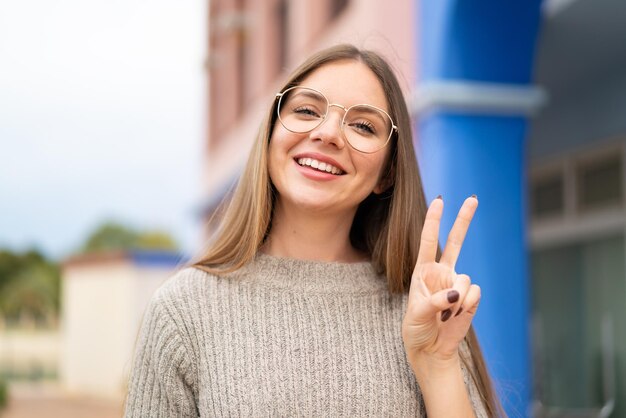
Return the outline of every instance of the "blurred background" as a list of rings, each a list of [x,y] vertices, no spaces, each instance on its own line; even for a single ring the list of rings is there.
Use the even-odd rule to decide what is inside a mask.
[[[392,3],[373,0],[233,0],[153,1],[0,0],[0,417],[120,417],[137,332],[146,303],[159,284],[201,250],[208,235],[207,221],[238,177],[263,116],[288,73],[312,52],[343,41],[382,53],[397,71],[414,119],[415,144],[428,198],[442,194],[451,208],[458,206],[464,197],[476,192],[482,203],[458,266],[482,286],[484,299],[475,325],[499,392],[509,416],[564,417],[626,417],[626,253],[626,168],[626,3],[621,0],[437,1],[397,0]],[[454,212],[444,218],[444,230],[452,224]]]

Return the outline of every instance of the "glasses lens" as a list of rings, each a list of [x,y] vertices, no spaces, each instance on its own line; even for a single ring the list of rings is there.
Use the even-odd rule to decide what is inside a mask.
[[[301,133],[308,132],[316,128],[325,118],[328,108],[328,102],[326,98],[312,89],[297,87],[285,91],[281,97],[278,106],[278,113],[280,121],[287,130],[294,132]]]
[[[345,116],[343,128],[346,138],[353,148],[363,152],[373,152],[377,151],[385,146],[390,138],[393,124],[389,116],[384,112],[372,106],[366,105],[359,105],[349,108]]]

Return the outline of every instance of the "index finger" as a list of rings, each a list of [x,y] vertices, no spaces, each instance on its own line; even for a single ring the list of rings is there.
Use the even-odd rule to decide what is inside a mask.
[[[448,237],[440,262],[454,269],[456,263],[458,258],[467,232],[478,205],[478,201],[475,195],[473,195],[465,200],[460,210]]]
[[[435,261],[438,247],[438,240],[439,230],[443,209],[443,201],[439,195],[437,198],[432,201],[427,211],[422,230],[418,255],[417,264],[421,264]]]

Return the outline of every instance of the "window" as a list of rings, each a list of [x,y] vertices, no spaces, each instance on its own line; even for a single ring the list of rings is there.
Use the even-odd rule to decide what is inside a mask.
[[[624,297],[626,290],[624,255],[626,248],[624,200],[626,141],[620,140],[606,146],[596,146],[562,154],[557,158],[533,166],[530,182],[530,199],[533,222],[530,229],[533,320],[535,381],[537,385],[535,395],[541,406],[540,416],[598,416],[600,409],[618,394],[624,393],[626,370],[626,338],[619,321],[626,316]],[[612,416],[626,416],[624,406],[617,401]]]
[[[535,180],[532,185],[531,196],[531,211],[533,217],[540,218],[552,215],[559,215],[563,213],[564,209],[564,183],[561,171],[551,175]]]
[[[529,182],[529,190],[530,214],[532,219],[545,226],[545,221],[560,221],[576,222],[576,220],[593,220],[596,214],[610,212],[613,217],[620,216],[620,209],[624,208],[625,183],[624,158],[626,154],[626,142],[624,144],[567,155],[558,160],[549,161],[537,166],[533,167]]]
[[[606,207],[621,205],[623,199],[622,170],[622,160],[620,154],[599,160],[595,160],[591,162],[579,163],[576,169],[577,197],[577,205],[580,210],[589,210]]]

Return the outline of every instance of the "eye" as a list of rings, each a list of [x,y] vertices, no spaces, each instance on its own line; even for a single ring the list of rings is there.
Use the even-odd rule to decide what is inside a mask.
[[[348,109],[345,118],[346,126],[357,135],[370,138],[377,137],[381,137],[383,136],[387,126],[385,114],[383,113],[377,108],[367,105],[357,105]]]
[[[376,131],[374,125],[370,122],[366,120],[362,120],[364,121],[352,122],[348,125],[354,130],[362,134],[367,135],[374,135]]]
[[[319,118],[320,116],[318,112],[313,108],[309,106],[300,106],[293,109],[293,113],[300,115],[303,117]]]

